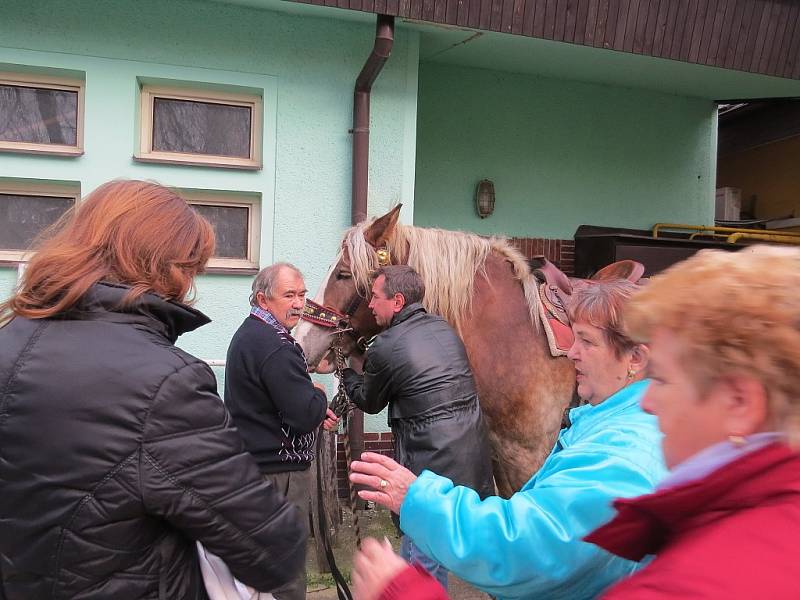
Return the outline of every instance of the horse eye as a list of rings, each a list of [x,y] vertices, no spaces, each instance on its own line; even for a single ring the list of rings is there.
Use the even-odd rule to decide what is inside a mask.
[[[350,272],[342,271],[338,271],[336,275],[337,280],[343,280],[352,278],[352,274]]]

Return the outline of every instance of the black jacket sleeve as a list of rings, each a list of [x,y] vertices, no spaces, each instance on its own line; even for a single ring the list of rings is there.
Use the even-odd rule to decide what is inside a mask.
[[[327,404],[325,393],[314,386],[308,374],[306,364],[299,352],[292,346],[284,344],[262,362],[259,375],[261,383],[268,392],[283,421],[298,433],[305,434],[316,430],[325,419]]]
[[[306,536],[300,525],[301,515],[268,483],[261,477],[254,459],[247,453],[226,409],[216,393],[215,377],[204,363],[192,363],[178,370],[161,384],[144,426],[139,463],[141,494],[147,511],[164,519],[222,559],[237,579],[261,591],[269,591],[291,580],[304,566]]]
[[[353,369],[345,369],[343,373],[343,381],[349,397],[362,411],[371,414],[376,414],[385,408],[391,399],[392,375],[390,361],[384,356],[387,349],[377,345],[367,351],[363,375],[359,375]]]

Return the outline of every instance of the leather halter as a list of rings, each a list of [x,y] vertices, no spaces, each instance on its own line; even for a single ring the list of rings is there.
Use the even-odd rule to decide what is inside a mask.
[[[348,333],[354,340],[357,348],[364,354],[369,340],[358,332],[351,324],[351,319],[364,299],[357,293],[344,314],[332,308],[320,305],[310,300],[306,300],[305,306],[301,318],[309,322],[323,327],[337,329],[332,333],[339,334]],[[380,248],[376,251],[379,267],[391,265],[391,254],[387,248]]]
[[[352,317],[362,302],[363,298],[357,294],[344,314],[332,308],[320,305],[310,300],[307,300],[301,318],[312,323],[323,327],[335,329],[334,333],[340,335],[346,333],[352,337],[357,347],[362,353],[366,351],[368,341],[366,337],[360,334],[351,324]]]

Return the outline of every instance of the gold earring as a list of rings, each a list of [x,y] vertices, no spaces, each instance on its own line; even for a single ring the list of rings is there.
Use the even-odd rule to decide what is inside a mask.
[[[633,368],[629,368],[627,372],[627,377],[628,379],[632,379],[636,374],[636,372]]]
[[[734,447],[740,448],[746,444],[746,437],[739,435],[729,435],[728,440]]]

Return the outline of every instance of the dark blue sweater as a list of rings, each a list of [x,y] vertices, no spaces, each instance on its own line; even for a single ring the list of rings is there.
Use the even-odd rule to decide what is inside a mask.
[[[225,402],[249,452],[255,457],[262,473],[270,473],[307,469],[314,457],[314,443],[316,430],[325,418],[327,403],[324,393],[314,387],[308,373],[303,355],[290,336],[282,334],[272,326],[253,316],[248,316],[233,337],[227,355],[225,374]]]

